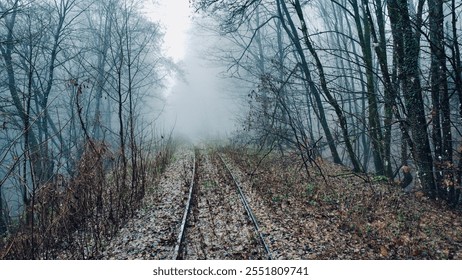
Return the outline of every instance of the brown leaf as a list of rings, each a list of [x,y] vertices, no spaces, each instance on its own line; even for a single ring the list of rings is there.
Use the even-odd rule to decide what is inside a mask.
[[[388,257],[388,251],[386,247],[382,245],[380,248],[380,254],[384,257]]]

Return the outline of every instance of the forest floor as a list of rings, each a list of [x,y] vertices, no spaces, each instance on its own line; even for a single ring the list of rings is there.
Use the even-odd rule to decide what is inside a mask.
[[[460,212],[445,206],[444,202],[429,200],[418,191],[407,193],[396,186],[382,181],[380,177],[357,174],[344,167],[320,160],[316,163],[319,167],[309,167],[309,176],[295,156],[268,156],[263,159],[243,150],[227,150],[222,153],[230,169],[241,185],[274,259],[462,259],[462,217]],[[251,225],[246,219],[243,208],[232,187],[230,179],[226,177],[214,151],[210,149],[203,149],[197,157],[195,197],[190,217],[186,227],[185,240],[182,258],[191,259],[255,259],[264,258]],[[101,259],[173,259],[175,252],[175,247],[187,198],[188,187],[191,181],[193,149],[179,149],[161,180],[147,193],[140,210],[120,231],[101,255]]]

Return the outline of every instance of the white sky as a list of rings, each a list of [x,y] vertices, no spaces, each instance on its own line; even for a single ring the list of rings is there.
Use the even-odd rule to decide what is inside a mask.
[[[186,53],[187,35],[188,30],[191,24],[191,9],[190,11],[188,0],[146,0],[146,13],[154,20],[158,20],[165,28],[165,46],[167,54],[177,62],[183,59]]]
[[[161,119],[167,129],[174,127],[176,134],[182,135],[192,140],[198,141],[210,137],[223,136],[232,129],[234,124],[231,120],[229,100],[224,97],[223,82],[217,78],[219,69],[212,67],[207,59],[207,51],[214,43],[214,39],[197,31],[197,26],[193,27],[192,13],[188,0],[146,0],[145,11],[149,17],[161,23],[165,29],[164,45],[167,55],[173,58],[176,63],[180,62],[181,66],[185,72],[185,80],[172,77],[164,93],[166,104]]]

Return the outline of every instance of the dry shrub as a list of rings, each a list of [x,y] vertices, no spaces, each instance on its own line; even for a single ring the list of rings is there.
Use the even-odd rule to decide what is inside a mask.
[[[0,259],[92,259],[99,258],[102,249],[140,204],[146,185],[152,183],[162,173],[172,156],[175,146],[168,144],[157,148],[155,157],[136,151],[137,161],[135,168],[129,164],[125,168],[122,163],[106,144],[101,142],[89,141],[85,145],[83,154],[78,162],[75,174],[72,178],[67,178],[57,173],[51,181],[36,188],[31,199],[31,203],[27,208],[18,230],[6,238],[0,241]]]
[[[128,203],[126,196],[119,195],[130,189],[127,183],[120,185],[114,184],[113,178],[121,176],[117,173],[122,171],[114,162],[114,157],[106,143],[96,142],[88,142],[78,163],[76,172],[74,177],[67,179],[60,175],[56,175],[54,180],[37,188],[26,211],[25,220],[19,231],[11,236],[0,253],[0,258],[13,259],[51,259],[64,258],[81,259],[96,258],[105,241],[111,237],[125,217],[120,209],[123,204],[126,208]],[[123,197],[125,201],[118,201]]]
[[[105,163],[112,161],[112,155],[108,147],[103,143],[92,142],[87,144],[78,163],[78,170],[73,178],[67,179],[59,173],[49,182],[37,187],[31,199],[31,205],[27,206],[24,223],[20,230],[11,237],[9,242],[2,251],[0,257],[10,259],[43,259],[58,258],[60,253],[64,250],[76,252],[72,257],[76,258],[85,257],[89,254],[94,254],[95,250],[82,252],[83,244],[88,247],[88,242],[92,243],[92,248],[100,248],[102,237],[108,236],[111,230],[108,226],[110,222],[111,204],[103,199],[113,186],[107,185]],[[78,233],[84,228],[90,229],[84,236]]]

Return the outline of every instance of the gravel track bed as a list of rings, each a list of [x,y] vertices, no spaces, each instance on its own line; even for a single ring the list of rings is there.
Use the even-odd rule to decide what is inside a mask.
[[[218,158],[206,151],[201,151],[199,158],[194,205],[186,231],[185,242],[182,258],[187,259],[260,259],[265,257],[263,248],[258,240],[252,224],[246,214],[232,180],[227,174]]]
[[[276,209],[270,206],[252,186],[251,180],[233,161],[223,157],[226,163],[233,173],[236,178],[240,183],[243,191],[254,214],[259,223],[260,229],[270,250],[273,259],[279,259],[283,260],[290,259],[306,259],[316,257],[311,251],[311,247],[312,237],[308,234],[312,225],[309,221],[309,217],[297,217],[282,205],[281,207]]]
[[[175,153],[173,161],[167,168],[164,174],[157,185],[148,189],[142,205],[133,218],[128,221],[120,230],[118,234],[108,245],[106,249],[102,254],[102,259],[119,259],[123,260],[132,259],[172,259],[186,202],[189,185],[192,175],[192,171],[193,153],[192,149],[181,148]]]

